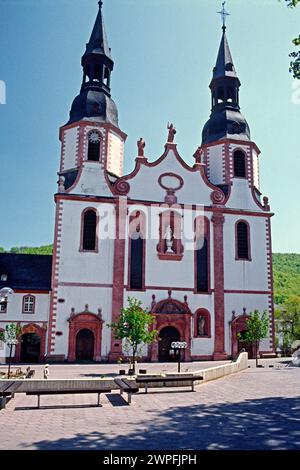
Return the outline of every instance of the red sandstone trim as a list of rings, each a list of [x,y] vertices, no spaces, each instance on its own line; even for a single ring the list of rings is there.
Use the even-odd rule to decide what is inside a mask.
[[[39,362],[44,362],[45,357],[46,339],[46,327],[45,323],[43,328],[35,323],[31,323],[22,327],[22,330],[21,335],[23,335],[29,333],[33,333],[37,334],[40,338],[40,351]],[[21,342],[19,341],[16,346],[15,355],[15,360],[16,362],[20,362],[21,356]]]
[[[203,206],[192,204],[179,204],[178,202],[177,206],[182,209],[195,210],[200,209],[205,211],[205,212],[229,214],[244,216],[251,216],[268,218],[273,216],[275,214],[266,211],[262,212],[257,212],[245,210],[239,210],[227,208],[226,207],[208,206],[203,207]],[[95,196],[87,197],[80,195],[67,194],[67,193],[59,193],[55,194],[55,202],[60,201],[67,200],[87,202],[92,203],[92,202],[99,203],[103,202],[109,204],[109,203],[114,204],[118,201],[118,197],[104,198]],[[139,204],[145,206],[161,207],[165,207],[165,203],[160,203],[156,201],[148,201],[129,199],[127,201],[128,206],[135,205]],[[262,205],[262,209],[264,209]]]
[[[89,283],[71,282],[58,282],[57,286],[70,287],[82,287],[101,288],[112,288],[113,286],[113,284],[98,283]]]
[[[112,306],[112,322],[117,321],[124,303],[124,278],[125,256],[125,238],[126,230],[127,208],[126,201],[119,197],[116,207],[116,235],[114,243],[114,256],[113,279]],[[111,336],[111,349],[109,355],[109,360],[112,361],[118,359],[122,353],[122,342],[115,339],[113,333]]]
[[[214,283],[215,293],[214,297],[215,319],[214,358],[219,359],[224,356],[226,356],[225,349],[224,326],[224,313],[225,309],[224,294],[224,265],[223,252],[224,254],[223,245],[223,225],[225,220],[223,215],[220,213],[218,214],[214,214],[212,218],[213,227],[214,253]]]

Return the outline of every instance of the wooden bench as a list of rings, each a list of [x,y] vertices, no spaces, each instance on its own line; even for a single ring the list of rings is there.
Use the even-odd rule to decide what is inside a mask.
[[[130,381],[124,378],[115,378],[114,381],[119,388],[120,392],[121,396],[124,392],[127,393],[128,398],[127,400],[129,405],[131,404],[132,394],[136,393],[140,390],[139,389],[137,385],[134,381]]]
[[[142,377],[136,377],[136,384],[138,385],[140,384],[145,387],[145,393],[148,393],[148,384],[163,383],[163,387],[167,387],[169,383],[175,382],[180,383],[175,385],[175,387],[187,387],[183,382],[191,382],[191,391],[194,391],[194,385],[195,381],[203,380],[203,376],[185,375],[182,376],[176,375],[172,376],[168,376]]]
[[[14,398],[14,395],[20,386],[20,383],[13,381],[5,381],[5,383],[0,383],[0,409],[1,409],[5,408],[7,401],[7,399]]]
[[[61,388],[37,389],[29,391],[26,391],[26,395],[37,395],[38,401],[37,408],[40,408],[40,395],[47,395],[70,394],[89,394],[96,393],[98,397],[97,400],[97,406],[101,407],[100,398],[101,393],[110,393],[112,388],[102,387],[89,389],[85,388]]]

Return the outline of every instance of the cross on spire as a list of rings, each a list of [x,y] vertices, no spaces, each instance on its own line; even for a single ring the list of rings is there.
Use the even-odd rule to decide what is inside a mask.
[[[222,28],[225,33],[226,27],[226,17],[230,15],[226,10],[225,7],[226,1],[223,1],[222,4],[222,10],[218,12],[217,13],[221,15],[222,19],[223,26],[222,27]]]

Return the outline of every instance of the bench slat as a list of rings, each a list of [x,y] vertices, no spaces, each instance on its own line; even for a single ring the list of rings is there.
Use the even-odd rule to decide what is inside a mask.
[[[48,389],[50,390],[40,389],[41,390],[36,389],[31,391],[24,392],[28,395],[47,395],[68,394],[86,394],[97,393],[95,394],[102,393],[110,393],[112,389],[106,388],[100,388],[98,389],[64,389],[54,390]]]

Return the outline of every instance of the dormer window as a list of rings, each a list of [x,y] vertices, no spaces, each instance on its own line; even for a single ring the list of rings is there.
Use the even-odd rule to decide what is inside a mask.
[[[1,281],[2,282],[6,282],[8,279],[8,275],[4,273],[3,275],[2,273],[0,277]]]
[[[100,162],[100,158],[101,136],[99,132],[95,130],[91,131],[88,135],[88,151],[87,160],[90,161],[95,161]]]

